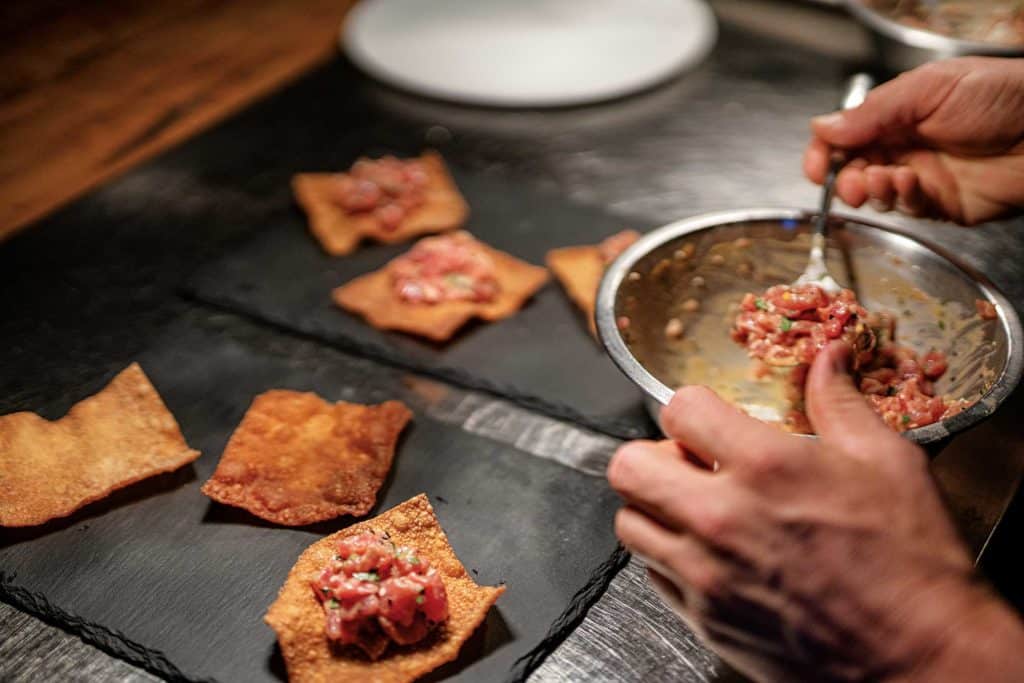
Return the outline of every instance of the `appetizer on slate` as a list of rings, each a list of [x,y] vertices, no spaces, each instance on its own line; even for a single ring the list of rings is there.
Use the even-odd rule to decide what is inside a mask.
[[[357,278],[333,291],[333,299],[340,307],[362,316],[375,328],[410,333],[440,342],[450,339],[456,331],[474,317],[489,321],[496,321],[513,315],[548,280],[546,271],[479,242],[466,232],[460,231],[452,234],[422,239],[409,251],[393,260],[382,269]]]
[[[0,526],[30,526],[68,515],[87,504],[105,497],[116,490],[155,475],[175,470],[195,460],[200,453],[189,448],[175,420],[138,364],[132,363],[98,393],[79,402],[61,420],[49,421],[29,411],[0,416]]]
[[[221,503],[243,508],[263,519],[283,525],[300,526],[345,515],[361,516],[369,512],[375,503],[377,492],[391,467],[398,437],[413,414],[398,400],[370,406],[341,402],[332,405],[314,394],[285,390],[272,390],[257,396],[230,439],[215,472],[202,488],[203,493]]]
[[[468,207],[437,153],[427,152],[417,159],[401,160],[389,155],[376,160],[360,158],[347,173],[306,173],[296,175],[291,182],[296,200],[306,213],[311,231],[330,255],[343,255],[354,251],[363,237],[386,243],[397,243],[425,234],[442,232],[460,227],[468,216]]]
[[[462,645],[478,627],[505,587],[478,587],[457,558],[437,520],[426,496],[421,494],[374,518],[354,525],[314,543],[302,553],[264,619],[276,633],[291,681],[374,681],[378,683],[399,683],[413,680],[456,658]]]
[[[569,297],[585,313],[591,334],[596,334],[594,315],[598,288],[607,266],[641,236],[637,231],[625,230],[609,237],[597,245],[574,246],[555,249],[548,252],[546,260],[549,268],[561,283]]]

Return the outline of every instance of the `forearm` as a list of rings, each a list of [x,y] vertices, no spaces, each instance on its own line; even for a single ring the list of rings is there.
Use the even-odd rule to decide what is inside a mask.
[[[965,596],[972,604],[947,623],[942,631],[935,636],[933,647],[920,650],[922,654],[901,671],[885,679],[887,683],[946,683],[952,681],[984,681],[988,683],[1015,682],[1024,681],[1024,624],[1011,607],[982,586],[972,586]]]

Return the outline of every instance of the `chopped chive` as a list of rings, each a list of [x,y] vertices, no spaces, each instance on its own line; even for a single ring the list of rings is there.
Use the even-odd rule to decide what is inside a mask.
[[[910,423],[911,419],[910,415],[906,414],[905,413],[902,417],[902,423],[905,425]]]
[[[786,332],[790,331],[793,325],[793,321],[787,317],[783,317],[780,328],[781,327],[782,332]]]
[[[423,595],[418,595],[416,599],[416,604],[421,605],[425,602],[425,596]]]
[[[766,301],[762,298],[757,298],[755,301],[755,305],[758,309],[763,310],[768,310],[768,305]]]

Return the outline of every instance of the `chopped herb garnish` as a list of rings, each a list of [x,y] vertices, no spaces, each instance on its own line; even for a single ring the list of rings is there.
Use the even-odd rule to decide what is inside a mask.
[[[471,282],[469,277],[460,273],[449,273],[444,276],[445,281],[450,285],[462,289],[469,289],[471,286]]]
[[[416,565],[420,563],[420,561],[418,557],[414,555],[409,555],[408,560],[410,564]]]
[[[758,309],[762,310],[767,311],[769,307],[767,302],[762,298],[757,298],[755,301],[755,305]]]
[[[335,599],[330,599],[327,604],[329,609],[337,609],[341,606],[340,605],[339,601]]]
[[[780,327],[783,332],[787,332],[790,331],[793,325],[793,321],[787,317],[783,317]]]
[[[376,571],[371,571],[369,572],[355,572],[352,577],[362,581],[379,582],[380,578]]]
[[[940,319],[938,322],[938,326],[940,330],[945,330],[946,326],[945,321]]]
[[[416,604],[418,605],[422,605],[425,601],[425,596],[421,594],[417,596],[416,600]]]
[[[911,420],[911,416],[905,413],[902,417],[902,422],[904,425],[909,424]]]

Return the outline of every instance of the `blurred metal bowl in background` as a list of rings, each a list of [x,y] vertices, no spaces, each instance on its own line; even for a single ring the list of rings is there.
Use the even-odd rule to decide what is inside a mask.
[[[756,382],[749,376],[751,363],[744,349],[728,336],[736,305],[746,291],[762,291],[771,285],[791,282],[802,272],[806,261],[812,212],[792,209],[755,209],[709,214],[676,222],[652,231],[624,252],[607,270],[599,290],[596,313],[598,331],[605,348],[619,368],[647,394],[652,414],[670,399],[675,388],[688,384],[705,384],[761,419],[780,420],[790,408],[782,376]],[[939,423],[907,431],[906,436],[919,443],[933,443],[971,427],[991,414],[1018,384],[1024,364],[1024,333],[1017,313],[1005,297],[980,274],[959,263],[955,257],[897,229],[836,213],[830,232],[828,260],[830,270],[843,285],[852,287],[867,309],[897,313],[897,342],[922,352],[934,347],[948,353],[950,370],[936,383],[938,394],[975,401],[971,407]],[[992,322],[979,319],[974,303],[979,298],[994,303],[999,317]],[[676,336],[665,331],[673,319],[680,321],[684,334]],[[629,319],[625,331],[620,330],[620,318]]]
[[[933,32],[904,25],[865,5],[862,0],[845,0],[845,4],[850,13],[867,29],[881,64],[886,70],[895,73],[906,71],[931,61],[969,55],[978,55],[1004,57],[1024,57],[1024,46],[1014,46],[952,38]]]

